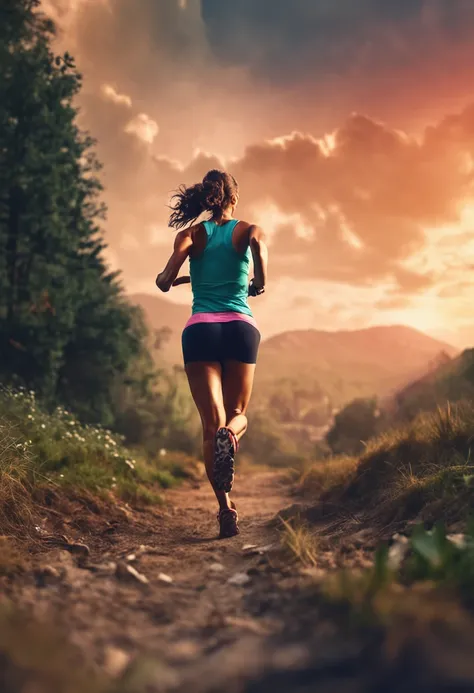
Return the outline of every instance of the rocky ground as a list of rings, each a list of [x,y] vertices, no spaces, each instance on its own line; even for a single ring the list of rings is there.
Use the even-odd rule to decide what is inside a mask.
[[[23,569],[4,570],[2,583],[6,616],[0,634],[0,690],[4,693],[73,693],[84,690],[110,693],[202,693],[325,692],[356,693],[364,691],[474,691],[474,667],[470,654],[474,641],[471,622],[454,608],[448,617],[438,618],[435,606],[418,614],[416,604],[393,627],[355,622],[343,609],[328,605],[317,585],[321,574],[332,573],[341,563],[352,568],[370,562],[371,547],[356,539],[332,549],[325,541],[322,525],[317,568],[309,572],[282,555],[277,514],[293,502],[287,479],[271,472],[240,479],[234,497],[241,516],[241,536],[227,541],[218,541],[214,504],[206,482],[168,492],[166,505],[158,510],[132,514],[125,523],[111,523],[99,514],[87,527],[78,511],[61,524],[58,516],[55,531],[38,528],[41,539]]]

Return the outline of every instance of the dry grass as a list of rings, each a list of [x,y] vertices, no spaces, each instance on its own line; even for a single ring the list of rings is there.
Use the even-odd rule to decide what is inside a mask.
[[[408,520],[420,514],[426,506],[435,506],[438,517],[446,511],[449,522],[467,518],[474,501],[474,454],[470,451],[474,443],[474,407],[472,403],[462,402],[455,405],[449,405],[433,414],[422,414],[406,426],[385,433],[367,444],[364,454],[359,458],[338,458],[316,464],[305,474],[300,483],[300,490],[306,497],[336,503],[353,511],[370,511],[397,515],[397,520]]]
[[[345,456],[322,461],[306,470],[301,477],[297,488],[306,495],[314,497],[323,495],[335,488],[341,488],[348,484],[353,477],[358,467],[359,462],[356,458]]]
[[[315,566],[317,562],[317,543],[316,538],[305,524],[292,524],[280,517],[283,526],[283,530],[281,534],[281,541],[284,548],[292,557],[305,566]]]
[[[30,451],[14,435],[14,431],[6,421],[1,421],[0,426],[0,529],[2,533],[13,532],[27,532],[33,527],[33,505],[31,495],[31,483],[33,466]]]

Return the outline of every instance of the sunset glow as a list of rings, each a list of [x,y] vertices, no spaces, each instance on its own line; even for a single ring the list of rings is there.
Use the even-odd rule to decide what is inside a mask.
[[[474,162],[474,119],[468,67],[474,58],[470,31],[474,29],[474,8],[466,3],[422,3],[424,7],[362,1],[355,15],[346,3],[293,2],[287,12],[263,14],[242,0],[224,5],[216,0],[136,0],[87,1],[51,0],[44,3],[62,27],[57,42],[73,51],[87,84],[81,99],[81,124],[97,137],[110,216],[105,230],[113,266],[122,270],[127,290],[154,293],[154,277],[170,251],[173,235],[166,229],[169,197],[180,183],[193,184],[211,167],[228,167],[240,182],[241,195],[238,215],[265,228],[271,249],[271,284],[258,312],[265,334],[296,328],[335,329],[402,322],[465,346],[474,340],[472,272],[474,265],[474,193],[471,180]],[[190,294],[184,290],[169,295],[170,301],[189,302]]]

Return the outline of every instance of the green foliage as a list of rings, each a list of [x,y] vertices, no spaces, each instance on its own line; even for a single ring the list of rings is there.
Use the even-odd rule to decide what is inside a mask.
[[[264,411],[255,411],[250,416],[248,432],[242,441],[242,453],[248,456],[254,464],[266,465],[280,467],[301,467],[305,460],[305,452],[300,437],[290,434],[279,424],[272,419],[271,414]],[[307,450],[311,449],[309,444]]]
[[[109,272],[102,257],[104,246],[99,227],[105,210],[100,201],[101,186],[97,176],[100,167],[92,151],[93,140],[77,128],[74,100],[81,87],[81,78],[70,55],[55,56],[50,48],[54,26],[38,12],[39,3],[33,0],[9,0],[1,5],[0,27],[0,374],[4,381],[22,382],[52,405],[61,402],[78,413],[83,421],[114,425],[114,395],[118,386],[130,378],[131,363],[143,357],[145,330],[141,314],[125,302],[117,276]]]
[[[326,439],[334,454],[358,454],[363,451],[365,443],[376,435],[382,428],[384,420],[376,399],[356,399],[351,402],[336,415],[334,424],[327,434]]]
[[[416,527],[410,539],[411,554],[402,572],[402,577],[410,582],[431,580],[436,583],[448,586],[461,593],[463,597],[472,601],[474,594],[474,524],[471,520],[466,535],[460,537],[460,542],[453,541],[447,533],[443,523],[437,523],[431,532],[420,525]]]
[[[194,460],[165,451],[153,460],[146,459],[139,453],[134,454],[124,446],[123,438],[102,427],[82,424],[68,411],[59,406],[53,413],[46,412],[37,402],[33,391],[1,389],[0,394],[0,499],[4,497],[7,482],[10,496],[15,488],[19,491],[11,496],[24,496],[27,488],[53,483],[60,487],[72,487],[102,494],[115,495],[125,500],[147,504],[158,502],[160,489],[171,487],[192,472]]]

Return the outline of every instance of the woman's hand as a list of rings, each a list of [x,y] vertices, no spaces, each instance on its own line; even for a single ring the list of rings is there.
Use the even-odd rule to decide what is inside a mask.
[[[155,282],[157,287],[163,292],[167,292],[170,290],[171,286],[165,272],[163,271],[158,274]]]
[[[177,276],[184,262],[188,257],[193,244],[192,235],[192,227],[178,233],[175,239],[173,254],[171,256],[164,270],[157,275],[156,284],[159,289],[164,292],[168,292],[177,280]]]
[[[260,287],[255,284],[255,279],[252,279],[249,285],[248,294],[248,296],[255,297],[260,295],[264,293],[265,292],[265,288],[264,287]]]

